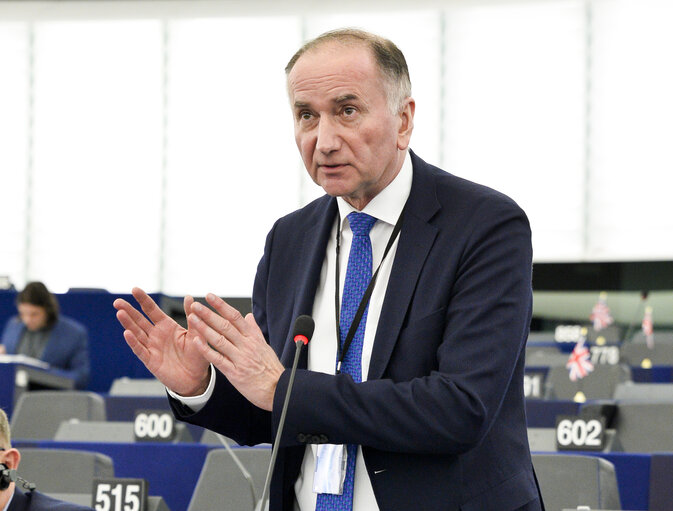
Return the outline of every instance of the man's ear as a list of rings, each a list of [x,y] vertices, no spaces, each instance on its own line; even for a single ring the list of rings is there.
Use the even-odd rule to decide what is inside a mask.
[[[19,451],[14,448],[4,451],[3,457],[4,461],[1,461],[10,469],[17,469],[20,463],[21,456]]]
[[[404,100],[404,105],[399,114],[400,122],[397,141],[397,146],[399,150],[406,150],[409,145],[410,139],[414,126],[413,121],[415,110],[415,102],[413,98],[409,97]]]

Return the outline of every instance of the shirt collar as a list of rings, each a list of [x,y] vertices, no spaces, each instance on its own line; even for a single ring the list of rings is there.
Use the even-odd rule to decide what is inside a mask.
[[[386,187],[366,205],[362,212],[372,216],[391,225],[395,225],[409,196],[411,190],[413,173],[411,160],[408,151],[406,151],[404,160],[400,171],[390,184]],[[348,214],[357,210],[341,197],[337,197],[337,203],[341,220],[341,228],[343,228],[343,223]]]

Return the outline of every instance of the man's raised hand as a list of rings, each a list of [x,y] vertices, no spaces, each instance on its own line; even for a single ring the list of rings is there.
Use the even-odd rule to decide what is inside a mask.
[[[114,300],[113,306],[117,309],[117,318],[125,329],[124,338],[131,349],[153,375],[172,391],[183,396],[199,395],[205,391],[209,380],[209,363],[203,356],[195,339],[195,331],[188,318],[188,328],[184,329],[162,311],[154,301],[142,289],[134,288],[132,293],[147,318],[125,300],[121,299]],[[194,299],[187,295],[184,300],[185,314],[189,317]]]

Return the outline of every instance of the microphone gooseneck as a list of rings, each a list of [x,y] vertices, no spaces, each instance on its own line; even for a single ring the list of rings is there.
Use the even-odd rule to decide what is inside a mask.
[[[293,332],[293,339],[296,345],[296,349],[287,389],[277,431],[272,450],[271,458],[268,469],[262,497],[257,508],[258,511],[264,511],[268,497],[271,478],[273,471],[281,438],[290,397],[302,347],[308,343],[313,334],[315,326],[314,320],[310,316],[302,315],[295,320]]]

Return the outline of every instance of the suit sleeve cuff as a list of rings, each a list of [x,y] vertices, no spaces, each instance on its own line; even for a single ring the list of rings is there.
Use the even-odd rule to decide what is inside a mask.
[[[214,390],[215,382],[215,374],[216,372],[211,364],[210,371],[210,380],[208,386],[203,394],[195,396],[182,396],[167,388],[166,389],[169,395],[176,400],[190,409],[195,413],[200,411],[205,405],[212,395]]]

